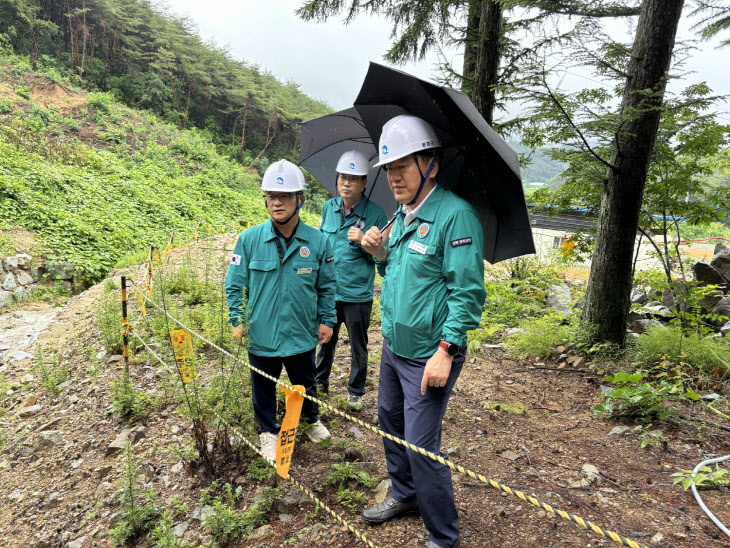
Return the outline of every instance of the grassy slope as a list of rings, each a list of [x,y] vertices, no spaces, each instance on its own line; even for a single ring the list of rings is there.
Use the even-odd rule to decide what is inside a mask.
[[[267,216],[258,186],[260,177],[217,153],[209,135],[200,131],[181,131],[145,113],[134,111],[117,103],[108,94],[88,94],[71,89],[66,83],[28,71],[23,58],[8,55],[0,60],[0,229],[11,224],[32,230],[49,250],[49,259],[78,264],[88,280],[100,280],[122,255],[154,245],[162,247],[174,229],[178,238],[190,237],[200,218],[215,231],[231,231],[263,221]]]

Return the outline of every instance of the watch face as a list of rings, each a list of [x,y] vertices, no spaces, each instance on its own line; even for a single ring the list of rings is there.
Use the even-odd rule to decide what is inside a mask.
[[[452,356],[454,356],[458,353],[459,347],[455,344],[451,344],[450,343],[447,349],[447,353]]]

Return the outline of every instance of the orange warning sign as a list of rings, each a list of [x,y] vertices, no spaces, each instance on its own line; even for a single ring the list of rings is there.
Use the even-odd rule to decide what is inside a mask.
[[[304,397],[300,394],[305,392],[305,388],[300,385],[294,385],[291,390],[285,387],[280,387],[286,395],[286,411],[278,438],[276,449],[276,462],[277,474],[283,478],[287,478],[295,443],[295,437],[299,422]]]

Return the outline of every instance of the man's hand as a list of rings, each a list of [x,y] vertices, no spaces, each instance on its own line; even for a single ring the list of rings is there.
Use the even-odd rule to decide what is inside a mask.
[[[318,339],[320,344],[324,344],[329,342],[332,336],[333,332],[333,328],[327,326],[323,324],[320,324],[319,327]]]
[[[436,388],[445,387],[449,376],[453,359],[445,350],[438,348],[434,354],[427,362],[424,369],[421,386],[421,394],[425,396],[428,386]]]
[[[353,226],[349,229],[348,234],[348,240],[357,244],[361,244],[364,234],[361,230]]]
[[[384,263],[387,258],[387,253],[384,248],[385,242],[388,236],[391,227],[382,234],[376,226],[373,226],[365,233],[360,243],[361,246],[378,260]]]
[[[232,327],[232,336],[234,343],[242,346],[244,344],[243,340],[246,336],[246,329],[244,325],[240,325]]]

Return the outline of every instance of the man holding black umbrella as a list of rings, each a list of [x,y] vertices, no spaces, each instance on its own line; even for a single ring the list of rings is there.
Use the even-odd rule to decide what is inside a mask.
[[[383,226],[386,222],[386,217],[381,207],[370,200],[365,193],[370,166],[367,157],[357,150],[350,150],[341,155],[336,168],[337,189],[341,197],[330,199],[323,208],[320,230],[327,238],[334,252],[337,285],[335,295],[337,319],[331,340],[321,345],[316,359],[317,381],[325,393],[329,393],[329,378],[340,327],[345,323],[350,341],[351,353],[351,370],[347,387],[349,407],[356,412],[362,409],[362,397],[365,392],[368,358],[367,345],[368,339],[367,335],[372,307],[375,267],[373,257],[364,251],[360,244],[365,228]]]
[[[384,276],[381,298],[381,316],[384,341],[381,361],[378,405],[380,426],[384,431],[440,455],[441,426],[450,394],[465,360],[467,331],[478,327],[486,293],[483,281],[484,257],[483,247],[484,235],[478,214],[470,204],[437,184],[439,139],[431,126],[419,117],[402,114],[386,122],[380,138],[379,165],[384,165],[394,197],[402,206],[388,234],[372,227],[362,239],[362,247],[375,257]],[[381,523],[403,513],[420,510],[429,534],[428,548],[454,548],[459,546],[459,521],[455,506],[450,470],[440,463],[384,438],[384,446],[393,492],[383,502],[363,512],[363,518],[372,523]]]

